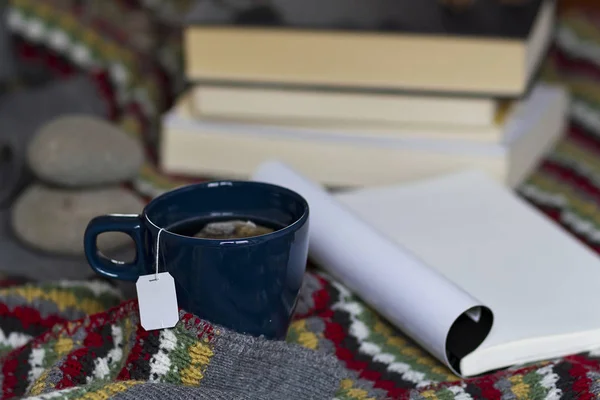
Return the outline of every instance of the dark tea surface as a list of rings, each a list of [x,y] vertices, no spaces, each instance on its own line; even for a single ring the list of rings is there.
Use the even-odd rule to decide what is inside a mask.
[[[216,217],[204,217],[191,219],[175,224],[168,228],[169,231],[180,235],[200,238],[213,239],[240,239],[258,236],[270,233],[285,227],[269,221],[265,221],[254,218],[248,218],[240,216]]]

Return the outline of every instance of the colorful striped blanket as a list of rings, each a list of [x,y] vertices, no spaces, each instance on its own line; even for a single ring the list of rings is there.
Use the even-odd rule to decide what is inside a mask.
[[[600,396],[600,350],[527,365],[521,365],[466,380],[457,377],[349,292],[345,287],[312,267],[305,279],[297,314],[285,343],[273,343],[235,334],[181,311],[179,324],[174,329],[146,332],[138,325],[136,301],[122,302],[118,292],[106,282],[60,282],[41,284],[4,280],[0,288],[0,391],[2,398],[21,397],[84,399],[129,398],[306,399],[463,399],[586,399]],[[100,12],[84,18],[75,1],[9,0],[9,24],[20,63],[36,66],[55,78],[86,70],[97,79],[98,88],[111,108],[111,117],[127,131],[147,144],[149,161],[130,188],[146,199],[189,181],[160,174],[155,166],[156,122],[182,88],[180,39],[175,23],[166,17],[186,1],[102,0],[119,8],[126,19],[127,13],[142,10],[160,28],[159,51],[145,52],[127,42],[123,24]],[[562,16],[557,27],[556,38],[542,72],[542,79],[566,83],[573,96],[568,134],[518,189],[519,194],[593,249],[600,252],[600,21],[586,10],[574,10]]]

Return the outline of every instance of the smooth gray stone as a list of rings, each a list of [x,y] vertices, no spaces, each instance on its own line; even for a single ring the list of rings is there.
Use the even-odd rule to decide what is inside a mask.
[[[66,79],[54,81],[40,88],[28,90],[18,90],[0,98],[0,206],[9,204],[17,193],[33,178],[26,162],[28,144],[39,128],[48,122],[64,114],[80,114],[104,117],[108,115],[108,106],[99,93],[90,76],[82,75]]]
[[[130,191],[119,186],[103,187],[88,189],[74,189],[70,190],[45,185],[38,183],[32,183],[23,192],[14,202],[11,208],[11,227],[14,234],[22,243],[38,250],[57,255],[72,256],[84,256],[83,236],[90,221],[97,216],[117,213],[128,214],[140,214],[144,207],[144,203],[139,197]],[[121,248],[127,247],[132,244],[131,238],[123,233],[107,232],[97,237],[98,248],[105,252],[114,252]]]
[[[140,140],[130,136],[118,126],[105,119],[89,116],[66,114],[44,125],[32,139],[29,144],[27,161],[30,169],[37,178],[49,184],[63,187],[76,188],[116,184],[136,178],[144,160],[144,150]]]
[[[10,229],[10,209],[0,209],[0,273],[10,275],[21,276],[40,281],[57,280],[75,280],[88,279],[96,275],[89,265],[84,257],[61,257],[38,252],[23,245],[15,238]],[[135,251],[132,247],[114,254],[107,254],[112,258],[128,261],[134,259]],[[135,296],[135,287],[133,283],[118,281],[114,280],[118,287],[129,297]]]

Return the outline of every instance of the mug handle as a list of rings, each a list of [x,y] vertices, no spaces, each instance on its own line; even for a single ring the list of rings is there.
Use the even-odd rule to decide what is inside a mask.
[[[140,275],[144,275],[144,243],[142,234],[143,226],[140,215],[105,215],[96,217],[89,222],[84,235],[84,249],[87,260],[93,270],[100,275],[110,278],[115,278],[128,281],[136,281]],[[136,248],[136,256],[134,261],[130,263],[110,259],[102,255],[97,247],[97,237],[101,234],[108,232],[121,232],[130,236],[134,241]]]

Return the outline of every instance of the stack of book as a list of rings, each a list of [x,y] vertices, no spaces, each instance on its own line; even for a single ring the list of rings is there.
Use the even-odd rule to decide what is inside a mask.
[[[521,5],[508,5],[497,0],[480,0],[459,12],[444,6],[437,0],[272,0],[268,1],[234,0],[226,1],[208,0],[199,1],[188,15],[184,35],[185,74],[192,86],[164,117],[161,140],[160,165],[166,173],[247,179],[256,166],[268,159],[280,159],[312,179],[330,186],[360,186],[386,184],[429,177],[464,168],[480,168],[511,188],[521,183],[563,132],[569,100],[563,89],[538,82],[537,74],[554,32],[556,0],[530,0]]]

